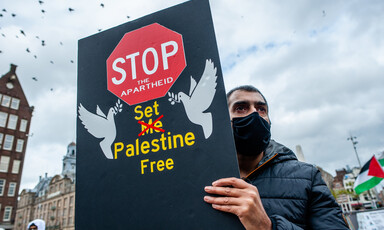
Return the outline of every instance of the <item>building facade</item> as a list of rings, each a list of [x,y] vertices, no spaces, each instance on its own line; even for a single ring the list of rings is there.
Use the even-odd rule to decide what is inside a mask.
[[[28,102],[16,74],[16,65],[11,64],[10,71],[0,78],[0,228],[8,229],[12,229],[14,223],[16,210],[18,192],[22,174],[23,166],[28,138],[33,108],[29,106]]]
[[[75,143],[70,143],[67,148],[67,152],[63,159],[62,174],[51,177],[45,176],[40,178],[38,183],[34,189],[25,189],[21,192],[16,213],[16,216],[14,228],[16,230],[25,230],[29,222],[35,219],[41,219],[45,221],[47,230],[53,229],[64,230],[74,230],[75,206],[75,198],[76,156],[76,147]]]
[[[344,212],[350,212],[360,210],[373,209],[377,208],[379,200],[374,188],[357,195],[354,190],[354,184],[358,175],[360,171],[360,168],[356,167],[351,170],[349,169],[336,170],[336,176],[333,185],[333,190],[336,197],[336,200],[341,207]]]

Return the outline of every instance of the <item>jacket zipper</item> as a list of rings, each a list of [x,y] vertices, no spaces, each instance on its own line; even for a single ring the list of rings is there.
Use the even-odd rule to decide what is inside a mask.
[[[273,159],[279,154],[277,153],[265,162],[259,166],[246,176],[244,179],[249,179],[247,178],[251,175],[260,168]]]

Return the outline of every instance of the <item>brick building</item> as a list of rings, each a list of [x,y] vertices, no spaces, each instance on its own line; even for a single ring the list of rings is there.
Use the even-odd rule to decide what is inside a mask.
[[[28,102],[16,74],[16,65],[11,64],[10,71],[0,78],[0,228],[8,229],[12,229],[15,218],[15,214],[17,202],[17,198],[20,184],[27,143],[33,108],[29,106]]]

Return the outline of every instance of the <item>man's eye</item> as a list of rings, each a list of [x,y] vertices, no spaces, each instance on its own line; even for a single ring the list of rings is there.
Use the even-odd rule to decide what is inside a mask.
[[[236,112],[243,112],[247,111],[247,107],[245,106],[239,106],[241,105],[235,107],[235,109]]]

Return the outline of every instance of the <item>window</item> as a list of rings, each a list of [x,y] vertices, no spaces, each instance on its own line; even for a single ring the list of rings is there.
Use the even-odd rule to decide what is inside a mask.
[[[24,140],[22,139],[17,139],[16,153],[17,152],[22,152],[23,148]]]
[[[13,182],[11,182],[9,183],[8,192],[8,196],[12,197],[13,196],[15,195],[16,187],[17,183]]]
[[[16,98],[12,98],[10,107],[13,109],[18,110],[20,102],[20,100]]]
[[[4,179],[0,179],[0,196],[2,196],[4,191],[5,183],[6,181]]]
[[[22,132],[25,132],[26,130],[28,121],[24,119],[21,119],[20,126],[19,130]]]
[[[0,113],[0,127],[5,127],[8,115],[7,113],[1,112]]]
[[[18,117],[17,115],[10,114],[8,122],[8,124],[7,128],[15,130],[13,129],[17,129],[16,128]]]
[[[0,172],[8,172],[8,167],[10,159],[10,157],[6,156],[1,156],[0,161]]]
[[[13,143],[14,137],[15,136],[9,135],[7,134],[5,137],[4,145],[3,149],[6,150],[12,150]]]
[[[12,208],[11,206],[6,206],[4,210],[3,222],[4,221],[10,221],[11,216]]]
[[[12,173],[17,174],[19,173],[19,170],[21,161],[19,160],[14,160],[13,163],[12,169]]]
[[[2,100],[1,105],[5,107],[9,107],[10,105],[11,97],[7,96],[8,95],[3,95],[3,96]]]
[[[0,133],[0,149],[1,149],[4,135],[3,133]]]

